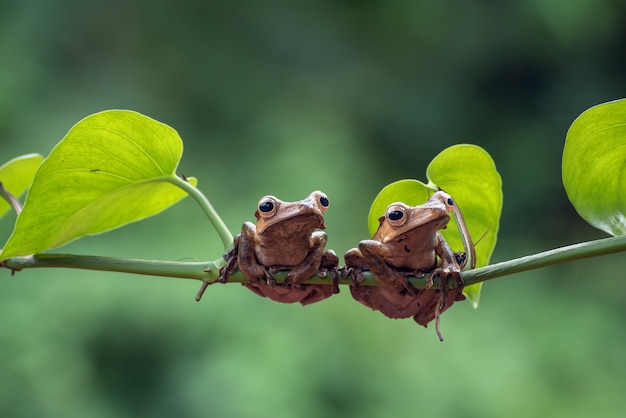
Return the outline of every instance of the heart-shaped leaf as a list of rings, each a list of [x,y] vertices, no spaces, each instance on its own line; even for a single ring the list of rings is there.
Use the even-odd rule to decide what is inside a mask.
[[[370,233],[373,235],[379,225],[379,217],[384,214],[388,205],[396,201],[400,201],[413,206],[423,204],[439,188],[444,190],[452,196],[461,210],[470,233],[476,245],[477,268],[488,264],[496,243],[502,206],[501,178],[490,155],[479,146],[467,144],[461,144],[447,148],[434,158],[427,168],[428,185],[413,179],[401,180],[390,184],[383,188],[374,201],[370,209],[368,223]],[[455,222],[450,222],[445,230],[441,231],[449,245],[456,251],[464,251],[461,237]],[[478,304],[482,282],[465,288],[464,292],[476,308]]]
[[[582,113],[572,124],[567,134],[562,159],[562,179],[568,197],[580,216],[595,227],[615,236],[626,234],[626,100],[623,99],[595,106]]]
[[[182,142],[176,131],[168,126],[136,112],[121,110],[109,110],[89,116],[76,124],[39,167],[14,231],[0,254],[2,258],[32,254],[58,247],[81,236],[101,233],[156,214],[185,197],[186,193],[172,183],[183,148]],[[194,184],[196,179],[187,179]]]
[[[0,167],[0,182],[3,188],[16,198],[20,196],[32,183],[36,170],[43,160],[43,156],[36,154],[28,154],[16,158],[9,161]],[[4,199],[0,198],[0,217],[6,214],[11,205]]]

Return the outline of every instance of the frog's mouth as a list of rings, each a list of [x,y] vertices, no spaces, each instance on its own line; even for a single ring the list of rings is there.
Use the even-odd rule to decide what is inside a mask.
[[[324,216],[316,210],[311,212],[298,214],[288,218],[291,223],[300,225],[302,228],[309,229],[309,227],[313,229],[325,229]]]
[[[309,221],[314,228],[317,229],[324,229],[326,228],[323,215],[316,213],[313,215],[309,214]]]
[[[318,229],[325,229],[324,218],[323,213],[320,209],[310,202],[307,201],[293,208],[291,212],[285,212],[283,215],[285,220],[291,224],[295,224],[299,223],[309,225],[313,224]],[[308,220],[305,218],[311,218]]]
[[[416,234],[421,233],[424,237],[431,236],[437,231],[446,228],[450,217],[440,217],[442,218],[437,218],[422,224],[420,224],[401,233],[397,233],[383,238],[381,242],[386,243],[393,241],[400,242],[404,241],[408,241]]]
[[[300,213],[289,216],[283,218],[282,222],[270,225],[266,225],[260,229],[257,226],[257,232],[260,234],[270,234],[280,230],[295,234],[307,234],[317,229],[326,229],[322,213],[310,212],[308,213]],[[286,228],[284,223],[288,223],[290,225],[297,225],[297,227],[291,228]]]

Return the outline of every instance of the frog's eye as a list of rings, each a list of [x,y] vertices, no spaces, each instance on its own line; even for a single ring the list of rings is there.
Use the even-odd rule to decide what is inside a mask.
[[[395,205],[388,208],[386,216],[391,226],[399,226],[403,225],[406,221],[407,217],[405,211],[406,213],[405,207]]]
[[[276,212],[277,204],[274,198],[270,197],[265,197],[260,200],[258,207],[258,212],[260,216],[265,218],[273,216]]]
[[[448,212],[454,210],[455,205],[455,201],[454,200],[450,195],[445,192],[441,190],[431,196],[431,200],[430,198],[429,201],[438,202],[444,205],[446,209]]]
[[[259,209],[260,211],[265,213],[270,212],[274,209],[274,204],[270,201],[264,201],[266,202],[262,202],[259,206]]]
[[[324,210],[328,208],[329,206],[329,200],[326,195],[322,194],[319,198],[319,202],[322,207]]]
[[[313,192],[312,192],[307,199],[307,200],[312,201],[314,201],[316,206],[323,212],[325,212],[328,208],[330,204],[329,200],[326,194],[318,190]]]

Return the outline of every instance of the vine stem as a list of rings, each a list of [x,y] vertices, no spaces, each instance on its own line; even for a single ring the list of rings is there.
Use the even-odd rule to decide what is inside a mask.
[[[617,236],[570,245],[515,259],[464,272],[463,277],[466,285],[470,285],[504,276],[566,262],[626,251],[626,236]]]
[[[45,268],[56,267],[121,272],[157,276],[200,280],[208,282],[215,281],[219,273],[219,269],[223,263],[221,259],[210,262],[188,262],[160,261],[61,254],[39,254],[35,255],[7,258],[1,262],[3,267],[16,271],[28,268]],[[462,275],[466,286],[508,275],[570,261],[614,253],[626,250],[626,235],[596,240],[567,246],[503,262],[472,270],[464,271]],[[409,279],[415,288],[425,288],[428,275],[420,278],[412,277]],[[376,281],[369,272],[364,272],[362,285],[377,285]],[[304,283],[330,284],[330,279],[316,276],[309,279]],[[229,282],[243,282],[247,280],[239,270],[229,277]],[[340,278],[339,283],[345,285],[353,283],[349,278]],[[285,273],[275,274],[276,281],[280,282],[285,278]],[[432,288],[439,288],[440,284],[436,277]]]

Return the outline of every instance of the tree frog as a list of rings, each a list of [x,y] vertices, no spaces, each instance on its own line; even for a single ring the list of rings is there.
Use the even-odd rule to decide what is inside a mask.
[[[225,284],[228,276],[238,267],[249,281],[242,284],[257,294],[279,302],[288,303],[298,302],[305,305],[323,300],[338,292],[337,279],[338,256],[331,250],[325,250],[327,239],[326,233],[316,230],[325,228],[324,215],[330,204],[328,197],[320,191],[314,191],[304,200],[293,202],[285,202],[271,195],[260,198],[255,215],[257,219],[256,225],[250,222],[243,223],[241,234],[234,239],[234,246],[225,256],[227,264],[220,273],[219,281]],[[324,275],[331,271],[332,280],[328,285],[316,284],[303,284],[302,282],[316,274]],[[289,271],[283,283],[277,284],[271,274],[280,271]]]
[[[361,241],[358,248],[351,249],[345,255],[346,267],[354,279],[350,289],[353,297],[359,302],[392,318],[406,318],[412,316],[418,324],[425,326],[435,318],[438,337],[442,339],[439,329],[439,315],[456,301],[466,299],[462,293],[463,282],[460,272],[467,262],[474,263],[473,245],[459,211],[450,195],[442,191],[437,191],[424,205],[410,206],[400,202],[392,203],[380,219],[380,225],[372,239]],[[467,255],[453,252],[439,231],[447,227],[451,210],[460,215],[456,218],[460,228]],[[438,289],[415,289],[407,279],[408,275],[422,276],[431,271],[430,285],[432,285],[432,277],[438,275],[445,284],[450,276],[456,281],[457,287],[442,291]],[[358,286],[362,270],[370,270],[380,286]]]

